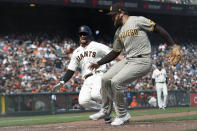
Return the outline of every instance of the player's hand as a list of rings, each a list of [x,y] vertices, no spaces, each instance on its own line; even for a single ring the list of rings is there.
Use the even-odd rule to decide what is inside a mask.
[[[60,89],[58,88],[64,87],[62,86],[66,83],[64,81],[60,81],[59,83],[54,86],[53,90]]]
[[[89,67],[90,70],[97,70],[98,69],[100,65],[97,64],[99,63],[91,63],[91,65]]]

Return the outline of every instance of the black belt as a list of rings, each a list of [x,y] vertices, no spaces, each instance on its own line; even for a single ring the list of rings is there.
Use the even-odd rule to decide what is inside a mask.
[[[134,56],[131,58],[142,58],[142,55],[136,55],[138,56]]]
[[[155,82],[158,83],[166,83],[164,82]]]
[[[94,74],[92,73],[90,73],[84,76],[85,80],[86,79]]]
[[[93,75],[93,73],[89,73],[85,75],[84,78],[85,79],[86,79],[91,76]],[[94,73],[98,73],[102,71],[97,71]]]
[[[149,54],[142,54],[140,55],[130,57],[133,58],[142,58],[144,56],[151,55]]]

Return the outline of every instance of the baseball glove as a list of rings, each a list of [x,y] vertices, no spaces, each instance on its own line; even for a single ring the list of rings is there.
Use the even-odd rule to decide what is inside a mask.
[[[172,49],[167,55],[167,62],[171,65],[176,66],[181,59],[181,52],[180,51],[181,47],[178,45],[174,45]]]

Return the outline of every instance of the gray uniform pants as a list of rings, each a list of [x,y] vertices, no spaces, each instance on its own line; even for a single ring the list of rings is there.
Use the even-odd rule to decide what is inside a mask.
[[[114,65],[103,75],[102,80],[102,86],[101,91],[103,106],[105,114],[109,115],[111,113],[113,105],[113,101],[114,102],[115,108],[115,110],[117,117],[123,117],[125,116],[127,112],[126,105],[124,98],[125,95],[124,94],[125,85],[131,83],[137,79],[145,75],[149,72],[150,72],[152,65],[152,61],[150,57],[150,55],[147,55],[141,58],[133,58],[129,59],[129,60],[125,58]]]

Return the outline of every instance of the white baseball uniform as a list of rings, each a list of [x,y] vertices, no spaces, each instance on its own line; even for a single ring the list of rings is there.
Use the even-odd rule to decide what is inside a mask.
[[[167,92],[166,77],[167,77],[166,70],[164,68],[160,70],[156,68],[153,72],[152,77],[154,80],[155,78],[156,87],[157,95],[158,105],[160,109],[161,107],[161,109],[166,107],[167,103],[168,91]],[[163,98],[162,100],[161,94],[163,91]]]
[[[84,83],[80,91],[78,100],[80,105],[84,107],[84,108],[93,109],[99,109],[101,108],[101,104],[100,104],[95,101],[100,100],[101,102],[101,96],[100,92],[101,84],[101,79],[104,71],[105,72],[106,71],[106,67],[107,65],[100,66],[95,73],[88,68],[92,62],[96,62],[109,53],[111,50],[109,47],[103,44],[93,41],[92,41],[85,47],[80,46],[73,52],[71,60],[68,66],[68,69],[74,71],[76,71],[78,67],[79,68],[81,69],[81,73],[83,78],[84,78]]]

